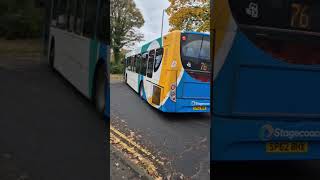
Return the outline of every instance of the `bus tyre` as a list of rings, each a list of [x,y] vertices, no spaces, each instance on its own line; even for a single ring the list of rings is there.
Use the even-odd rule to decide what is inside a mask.
[[[125,82],[127,85],[127,73],[125,76]]]
[[[52,70],[54,70],[54,66],[55,54],[55,46],[54,42],[52,42],[50,47],[49,60],[49,65]]]
[[[139,89],[139,95],[142,100],[143,98],[143,83],[141,81]]]
[[[102,117],[104,115],[105,105],[105,75],[103,66],[100,66],[98,69],[96,76],[95,83],[95,85],[94,90],[95,88],[94,97],[94,103],[98,112],[99,112]]]

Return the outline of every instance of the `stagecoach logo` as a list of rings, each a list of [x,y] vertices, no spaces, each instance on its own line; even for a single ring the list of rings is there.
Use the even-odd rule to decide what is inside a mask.
[[[269,140],[271,139],[274,132],[274,130],[272,126],[273,125],[268,124],[263,126],[262,127],[260,131],[260,139],[264,141]]]
[[[260,134],[259,135],[261,140],[265,141],[270,140],[273,138],[282,138],[291,139],[289,140],[296,138],[320,138],[320,131],[318,130],[296,130],[290,129],[275,128],[271,125],[269,124],[265,124],[267,125],[262,126],[260,130]]]
[[[247,14],[253,18],[258,18],[259,16],[259,8],[257,3],[251,2],[250,3],[248,8],[246,8],[246,14]]]
[[[171,66],[171,68],[175,68],[177,66],[177,62],[174,60],[173,59]]]
[[[211,104],[209,103],[202,103],[194,101],[192,101],[191,104],[193,106],[208,106]]]

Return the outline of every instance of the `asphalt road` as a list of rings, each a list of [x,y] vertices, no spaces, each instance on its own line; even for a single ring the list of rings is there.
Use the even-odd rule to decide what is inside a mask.
[[[105,128],[104,122],[100,120],[98,115],[89,101],[77,92],[69,83],[56,73],[50,71],[46,63],[38,57],[14,57],[0,57],[0,64],[0,153],[12,158],[14,163],[10,162],[18,174],[26,174],[24,179],[41,180],[104,180],[109,179],[107,175],[108,165],[104,142],[105,136],[104,132]],[[6,166],[4,163],[0,167]]]
[[[157,156],[165,157],[167,160],[165,167],[162,173],[171,175],[174,174],[180,174],[179,177],[190,177],[196,179],[209,179],[210,175],[209,154],[209,147],[210,123],[209,114],[169,114],[160,112],[155,109],[139,98],[139,96],[128,86],[121,82],[113,82],[111,85],[111,115],[118,118],[111,118],[111,124],[124,132],[133,131],[138,139],[139,143],[146,147],[150,150]]]

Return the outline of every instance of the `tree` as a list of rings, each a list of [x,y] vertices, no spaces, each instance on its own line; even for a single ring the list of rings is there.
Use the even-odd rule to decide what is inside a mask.
[[[133,0],[111,0],[111,26],[112,40],[111,44],[114,52],[115,63],[119,62],[121,54],[121,49],[126,46],[134,45],[135,43],[143,40],[143,34],[137,32],[137,29],[142,27],[145,22],[143,16],[140,11],[136,6]]]
[[[43,15],[41,9],[35,7],[34,1],[26,0],[2,0],[0,3],[0,37],[4,37],[8,39],[24,38],[28,38],[39,37],[41,34],[42,26],[41,26]]]
[[[170,4],[170,5],[166,10],[166,11],[169,16],[169,22],[171,26],[171,31],[174,30],[197,31],[202,32],[206,32],[210,30],[210,1],[208,0],[169,0]]]

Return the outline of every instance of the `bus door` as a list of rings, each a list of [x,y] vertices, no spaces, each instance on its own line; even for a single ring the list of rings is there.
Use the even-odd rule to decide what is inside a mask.
[[[215,44],[214,59],[213,110],[212,132],[213,160],[287,160],[320,159],[320,107],[320,26],[319,22],[320,12],[320,1],[309,0],[218,0],[214,2],[215,14]]]

